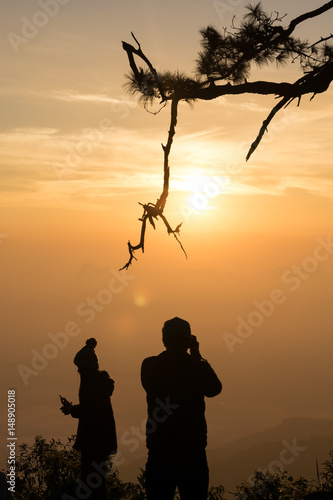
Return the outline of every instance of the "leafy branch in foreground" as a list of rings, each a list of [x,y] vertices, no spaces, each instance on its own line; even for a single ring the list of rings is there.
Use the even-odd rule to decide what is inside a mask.
[[[312,97],[327,90],[333,78],[333,47],[327,42],[333,38],[332,33],[311,44],[293,36],[294,29],[305,21],[317,17],[333,8],[333,0],[320,7],[299,16],[292,20],[286,28],[282,24],[285,17],[276,12],[269,15],[264,11],[261,3],[246,6],[247,12],[239,26],[235,28],[234,21],[229,31],[226,27],[221,33],[213,25],[201,30],[201,50],[197,58],[194,78],[180,72],[157,72],[147,56],[143,53],[140,44],[133,34],[137,47],[123,41],[123,48],[127,54],[131,70],[127,78],[125,86],[130,93],[138,95],[145,108],[158,100],[161,106],[160,112],[167,102],[171,101],[170,125],[166,145],[162,145],[164,156],[163,168],[164,172],[164,181],[162,194],[156,203],[141,204],[144,209],[142,221],[140,243],[134,246],[128,241],[130,258],[122,269],[127,269],[135,258],[134,252],[139,249],[144,250],[145,233],[147,220],[155,228],[154,219],[162,218],[169,234],[173,234],[185,252],[178,237],[181,223],[173,230],[163,214],[169,192],[169,180],[170,176],[169,157],[176,130],[179,102],[184,101],[191,104],[197,100],[212,100],[221,96],[245,94],[271,95],[279,100],[264,121],[246,156],[247,161],[259,145],[272,120],[279,111],[296,99],[299,106],[302,96],[311,93]],[[248,82],[253,65],[259,68],[274,62],[280,67],[289,62],[299,62],[303,75],[293,83],[264,81]],[[145,68],[137,65],[137,59],[144,63]]]

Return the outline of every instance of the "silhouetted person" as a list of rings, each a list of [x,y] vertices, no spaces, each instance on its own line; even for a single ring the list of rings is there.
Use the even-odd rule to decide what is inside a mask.
[[[9,485],[7,481],[8,481],[6,476],[4,472],[2,471],[0,471],[0,499],[3,500],[12,500],[13,498],[11,491],[8,490]]]
[[[148,500],[172,500],[177,486],[182,500],[205,500],[207,496],[209,475],[206,456],[207,432],[204,397],[214,397],[222,391],[222,385],[217,376],[207,361],[202,359],[196,337],[192,336],[189,323],[177,317],[165,322],[163,329],[163,340],[166,350],[157,356],[147,358],[143,361],[141,371],[141,382],[147,394],[148,414],[146,429],[148,456],[146,467],[146,492]],[[190,355],[186,352],[190,348]]]
[[[81,379],[79,394],[79,405],[73,405],[67,401],[61,409],[63,413],[79,419],[76,440],[73,447],[81,452],[81,481],[91,489],[91,495],[85,498],[102,500],[106,499],[105,470],[105,464],[109,455],[117,453],[117,443],[115,422],[110,399],[114,389],[114,382],[106,371],[99,371],[96,367],[97,357],[95,353],[88,352],[91,347],[86,350],[82,348],[73,360],[78,367]]]

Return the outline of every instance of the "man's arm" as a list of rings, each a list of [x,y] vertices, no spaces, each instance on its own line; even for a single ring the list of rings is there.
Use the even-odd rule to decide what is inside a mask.
[[[151,387],[151,383],[154,376],[152,368],[152,358],[147,358],[143,360],[141,368],[141,381],[142,385],[146,392],[148,392]]]
[[[191,342],[190,349],[191,357],[199,361],[202,373],[204,385],[204,392],[205,396],[209,397],[213,397],[219,394],[222,389],[222,385],[220,381],[212,368],[206,360],[202,358],[199,349],[199,343],[195,335],[191,335]]]
[[[213,369],[210,365],[206,360],[202,359],[200,362],[200,367],[201,367],[204,385],[204,395],[208,397],[213,397],[218,395],[222,390],[222,384]]]

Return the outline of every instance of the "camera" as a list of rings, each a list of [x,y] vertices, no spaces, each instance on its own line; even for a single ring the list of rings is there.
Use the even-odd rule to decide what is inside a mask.
[[[67,415],[71,413],[72,405],[67,399],[63,397],[59,394],[60,399],[62,404],[62,407],[59,409],[66,415]]]

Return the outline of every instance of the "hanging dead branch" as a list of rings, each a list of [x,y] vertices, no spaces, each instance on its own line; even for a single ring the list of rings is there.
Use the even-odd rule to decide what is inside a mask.
[[[173,234],[187,258],[187,255],[179,237],[180,230],[182,223],[178,224],[176,228],[173,230],[163,213],[169,193],[169,182],[170,176],[169,157],[177,123],[178,105],[178,99],[174,98],[171,103],[171,111],[170,128],[168,133],[168,137],[166,145],[161,144],[164,154],[164,175],[163,190],[160,197],[155,204],[150,202],[146,204],[139,203],[143,206],[144,211],[140,221],[142,221],[140,242],[136,245],[132,245],[129,240],[128,246],[130,257],[128,261],[120,270],[127,269],[131,264],[133,259],[137,260],[133,252],[140,249],[144,252],[145,235],[147,220],[156,229],[154,220],[156,220],[160,217],[166,226],[168,234]]]

